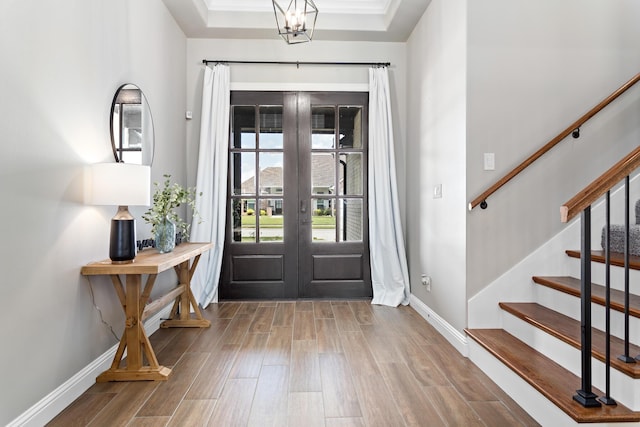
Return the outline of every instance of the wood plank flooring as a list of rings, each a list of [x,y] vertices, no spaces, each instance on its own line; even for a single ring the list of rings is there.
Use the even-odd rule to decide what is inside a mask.
[[[202,314],[213,322],[209,329],[160,329],[150,337],[160,363],[174,369],[167,382],[132,382],[95,384],[47,425],[53,426],[275,426],[330,427],[367,426],[535,426],[539,425],[472,363],[461,355],[434,329],[410,307],[392,308],[372,305],[367,301],[317,301],[271,302],[226,302],[209,306]]]

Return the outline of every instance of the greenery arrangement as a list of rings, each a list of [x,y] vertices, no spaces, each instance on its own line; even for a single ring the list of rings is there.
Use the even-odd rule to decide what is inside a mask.
[[[196,194],[196,188],[186,188],[177,183],[171,184],[171,175],[164,174],[164,184],[162,189],[157,182],[154,182],[155,191],[153,195],[153,203],[150,208],[142,217],[146,222],[152,225],[151,233],[155,236],[157,224],[158,226],[166,217],[176,225],[176,232],[182,236],[182,240],[188,241],[189,235],[190,223],[186,223],[178,214],[174,212],[174,209],[184,204],[190,207],[194,218],[200,218],[199,214],[195,206],[195,201],[196,195],[202,195],[202,192]]]

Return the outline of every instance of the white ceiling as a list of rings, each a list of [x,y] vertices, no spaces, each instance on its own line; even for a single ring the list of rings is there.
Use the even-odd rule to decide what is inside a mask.
[[[406,40],[429,4],[431,0],[314,0],[319,12],[313,40],[376,41],[402,42]],[[186,35],[192,38],[229,38],[278,39],[275,17],[271,0],[163,0],[163,1]],[[277,0],[282,7],[286,8],[290,0]]]

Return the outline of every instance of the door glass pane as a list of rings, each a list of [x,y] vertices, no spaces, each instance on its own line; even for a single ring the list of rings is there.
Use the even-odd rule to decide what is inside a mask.
[[[282,119],[282,106],[261,106],[259,110],[260,112],[260,124],[259,147],[262,149],[282,149],[284,146],[283,142]]]
[[[312,149],[330,149],[335,148],[335,111],[334,107],[312,107],[311,125],[312,131]]]
[[[362,107],[356,107],[342,106],[339,107],[340,121],[339,144],[339,148],[362,148]]]
[[[338,220],[339,226],[339,234],[338,238],[340,242],[349,241],[362,241],[363,221],[363,203],[362,199],[341,199],[341,207]]]
[[[260,236],[259,240],[264,243],[273,242],[282,242],[284,239],[284,234],[283,223],[284,219],[283,210],[283,199],[263,199],[259,203],[260,207],[258,219],[259,223]]]
[[[282,194],[283,190],[283,153],[261,152],[259,155],[259,166],[260,170],[259,181],[259,194]]]
[[[255,171],[255,153],[251,152],[237,152],[232,154],[231,170],[232,184],[232,195],[245,195],[256,194]]]
[[[256,214],[255,210],[256,206],[256,199],[242,199],[234,198],[232,201],[232,212],[233,234],[233,242],[256,242],[255,234]]]
[[[362,153],[340,153],[339,174],[339,195],[362,195],[363,184]]]
[[[335,199],[331,198],[311,198],[312,216],[312,238],[313,242],[336,242],[336,236]]]
[[[335,194],[335,153],[314,153],[311,155],[312,161],[311,168],[312,190],[312,194]]]
[[[246,148],[250,149],[256,147],[255,113],[255,106],[234,106],[232,118],[231,147],[234,148]]]

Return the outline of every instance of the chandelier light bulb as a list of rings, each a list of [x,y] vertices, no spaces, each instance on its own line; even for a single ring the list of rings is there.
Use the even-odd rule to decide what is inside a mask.
[[[300,31],[304,31],[305,15],[301,10],[297,10],[293,13],[287,10],[286,17],[286,24],[285,28],[292,29],[295,33]]]

